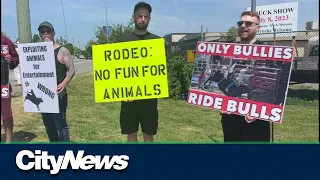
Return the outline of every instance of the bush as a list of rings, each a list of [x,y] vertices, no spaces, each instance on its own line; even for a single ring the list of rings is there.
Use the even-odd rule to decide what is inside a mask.
[[[169,97],[173,98],[174,99],[179,99],[182,93],[183,94],[187,94],[189,89],[192,75],[193,71],[193,67],[194,63],[190,63],[186,62],[184,56],[179,55],[175,55],[170,58],[169,59],[167,63],[168,69],[168,78],[169,84],[168,82],[169,88]]]

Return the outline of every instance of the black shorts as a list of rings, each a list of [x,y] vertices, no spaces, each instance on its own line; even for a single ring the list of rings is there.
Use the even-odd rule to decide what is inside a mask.
[[[157,104],[156,100],[138,100],[140,101],[126,102],[122,102],[121,107],[120,115],[120,119],[121,133],[124,134],[129,134],[137,132],[139,129],[139,124],[141,124],[141,128],[143,133],[150,135],[154,135],[157,134],[158,124],[158,115]]]

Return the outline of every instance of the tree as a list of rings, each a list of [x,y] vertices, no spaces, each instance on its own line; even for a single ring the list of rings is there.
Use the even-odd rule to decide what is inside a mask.
[[[77,46],[73,46],[75,56],[76,55],[77,56],[81,55],[81,48],[80,50]]]
[[[119,38],[124,35],[131,33],[133,30],[134,32],[134,27],[133,24],[135,23],[131,20],[127,25],[120,24],[114,25],[112,29],[112,33],[109,38],[109,41],[112,43],[118,42]]]
[[[85,50],[81,50],[81,54],[85,57],[88,57],[89,55],[89,53]]]
[[[227,32],[227,36],[226,40],[229,41],[236,41],[236,38],[238,34],[238,31],[236,27],[233,26],[229,28]]]
[[[68,43],[67,40],[66,40],[61,37],[59,38],[61,39],[57,39],[56,42],[56,43],[60,45],[64,45]]]
[[[107,43],[113,43],[118,42],[120,36],[125,35],[133,31],[134,29],[134,25],[133,27],[134,22],[131,20],[127,25],[119,24],[113,25],[112,29],[112,33],[109,38],[109,42]],[[97,27],[94,33],[96,38],[97,38],[96,44],[106,44],[107,42],[107,38],[105,35],[102,27]]]
[[[71,55],[74,55],[74,45],[70,43],[68,43],[63,46],[68,49]]]
[[[39,35],[38,34],[34,34],[32,40],[32,42],[36,43],[34,42],[40,42],[40,40],[41,40]]]
[[[169,96],[174,99],[178,99],[180,98],[182,94],[187,94],[190,87],[191,79],[193,71],[194,63],[189,62],[188,64],[185,60],[185,59],[184,55],[175,54],[169,58],[167,62],[168,72],[168,80],[169,92]]]
[[[1,35],[6,36],[6,33],[1,31]]]
[[[85,48],[85,52],[86,50],[87,54],[92,56],[92,45],[94,45],[98,43],[96,42],[95,41],[91,39],[86,45]]]

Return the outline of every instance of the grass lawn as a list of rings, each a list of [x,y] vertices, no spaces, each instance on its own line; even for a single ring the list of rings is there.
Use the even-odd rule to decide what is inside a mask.
[[[67,113],[67,120],[69,124],[71,138],[73,142],[89,142],[118,143],[126,141],[126,136],[120,134],[119,117],[120,103],[102,103],[96,104],[94,101],[93,79],[91,74],[76,76],[68,87],[69,97],[69,101]],[[159,126],[158,133],[155,137],[155,142],[168,142],[173,143],[177,142],[190,143],[210,143],[223,142],[222,132],[219,113],[216,111],[188,105],[184,101],[168,99],[159,99]],[[302,90],[298,88],[293,88],[288,94],[304,94],[296,91],[312,92],[313,96],[308,95],[302,99],[295,97],[289,97],[284,114],[283,124],[275,124],[274,138],[275,142],[314,142],[318,141],[319,130],[318,111],[319,96],[317,92]],[[44,127],[40,114],[24,112],[23,107],[22,95],[13,98],[12,104],[15,124],[14,129],[14,140],[25,142],[48,142]],[[138,140],[142,139],[141,132]]]

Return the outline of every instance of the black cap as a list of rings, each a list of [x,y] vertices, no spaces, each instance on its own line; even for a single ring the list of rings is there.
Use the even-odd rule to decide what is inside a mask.
[[[43,22],[39,25],[38,29],[39,31],[41,27],[46,27],[52,30],[53,32],[54,30],[54,29],[51,23],[50,23],[46,21]]]
[[[138,3],[137,3],[134,8],[134,13],[140,8],[146,8],[149,12],[150,14],[152,11],[152,7],[147,3],[142,1]]]

